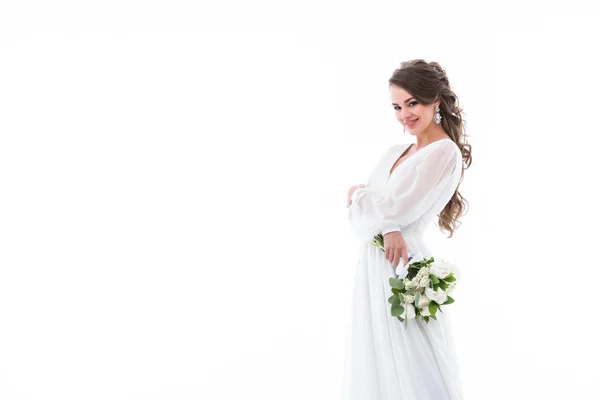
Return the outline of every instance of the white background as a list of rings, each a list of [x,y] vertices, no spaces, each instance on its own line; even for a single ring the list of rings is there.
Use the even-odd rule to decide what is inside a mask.
[[[460,264],[464,275],[451,311],[466,399],[595,399],[600,372],[597,321],[598,159],[598,15],[571,2],[567,11],[550,2],[459,5],[434,2],[212,2],[121,2],[1,3],[0,10],[0,398],[8,400],[41,399],[178,399],[340,399],[345,344],[358,245],[347,226],[346,191],[351,185],[363,183],[379,155],[393,144],[413,140],[394,118],[386,82],[401,61],[418,58],[441,63],[463,108],[474,159],[460,190],[471,206],[454,237],[432,236],[440,253]]]

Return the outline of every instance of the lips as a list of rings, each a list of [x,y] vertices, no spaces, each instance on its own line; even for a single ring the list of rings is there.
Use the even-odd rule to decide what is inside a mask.
[[[417,119],[410,120],[405,123],[406,126],[409,127],[413,127],[416,123],[418,121],[418,117]]]

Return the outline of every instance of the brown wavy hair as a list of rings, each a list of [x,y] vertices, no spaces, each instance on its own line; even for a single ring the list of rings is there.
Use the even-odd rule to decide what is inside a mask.
[[[472,161],[471,150],[471,145],[467,143],[467,135],[465,130],[466,122],[463,117],[463,111],[458,102],[458,98],[452,90],[445,70],[436,61],[428,62],[422,59],[415,59],[400,63],[400,68],[396,69],[389,80],[389,85],[395,85],[410,93],[418,102],[424,105],[430,105],[440,99],[439,111],[442,117],[441,124],[444,130],[457,145],[462,153],[463,162],[459,187],[464,177],[464,171],[470,167]],[[449,233],[449,237],[453,237],[454,231],[462,224],[457,220],[468,211],[468,202],[460,193],[457,188],[452,197],[438,216],[440,229]]]

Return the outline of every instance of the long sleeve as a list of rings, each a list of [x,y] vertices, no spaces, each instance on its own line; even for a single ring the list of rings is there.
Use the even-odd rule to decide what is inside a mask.
[[[366,182],[366,186],[369,187],[374,173],[375,175],[385,162],[389,156],[389,153],[393,150],[395,146],[392,146],[380,155],[377,160],[374,167],[370,173],[369,174]],[[348,208],[351,206],[347,202],[346,207]]]
[[[382,192],[372,187],[368,187],[356,189],[351,197],[352,203],[348,209],[348,217],[353,233],[362,240],[369,241],[378,233],[402,230],[425,214],[431,207],[437,204],[441,210],[450,199],[457,187],[462,169],[462,157],[460,151],[454,142],[450,140],[441,140],[430,144],[420,150],[411,157],[418,157],[415,164],[411,165],[399,175],[392,175],[386,189]]]

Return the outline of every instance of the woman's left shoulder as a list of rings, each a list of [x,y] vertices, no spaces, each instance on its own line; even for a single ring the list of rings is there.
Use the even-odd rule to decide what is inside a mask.
[[[447,148],[451,148],[460,153],[460,149],[459,145],[451,138],[450,137],[442,139],[438,142],[443,142]]]
[[[429,148],[431,150],[435,150],[436,153],[442,152],[443,153],[448,153],[454,151],[460,152],[460,149],[456,143],[450,138],[444,138],[435,141],[426,146],[425,148]]]
[[[433,143],[435,145],[436,153],[440,155],[443,158],[448,160],[453,159],[458,163],[462,163],[462,152],[459,146],[453,139],[449,138],[445,138]]]
[[[456,165],[458,169],[462,168],[463,160],[463,156],[462,151],[458,144],[451,139],[447,141],[449,146],[452,150],[452,154]]]

